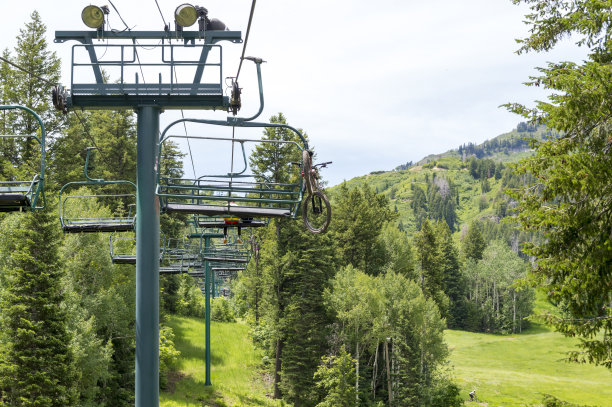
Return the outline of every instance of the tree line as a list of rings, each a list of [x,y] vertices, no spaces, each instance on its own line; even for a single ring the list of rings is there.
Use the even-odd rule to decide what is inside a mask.
[[[424,217],[419,231],[412,238],[398,229],[396,212],[391,208],[389,198],[366,183],[351,189],[345,184],[334,190],[332,198],[333,221],[328,234],[317,236],[305,232],[300,224],[284,220],[273,220],[268,228],[256,233],[261,245],[242,276],[233,285],[234,309],[251,324],[254,342],[267,352],[270,372],[274,380],[274,396],[300,406],[356,405],[458,405],[459,389],[452,381],[445,365],[448,351],[443,339],[443,330],[447,327],[497,333],[518,332],[527,325],[526,317],[530,314],[533,295],[530,289],[517,286],[517,281],[527,272],[527,264],[504,241],[486,246],[481,225],[472,226],[460,244],[456,243],[446,220]],[[251,158],[253,168],[273,157],[281,163],[277,168],[284,169],[297,158],[273,144],[255,151]],[[451,185],[444,178],[434,179],[430,180],[430,194],[445,194],[455,200]],[[260,165],[262,179],[270,182],[287,181],[288,171],[265,171],[266,166]],[[283,130],[275,130],[265,135],[290,140],[296,136]],[[286,118],[281,114],[272,118],[273,122],[286,123]],[[501,254],[506,261],[501,263],[495,261]]]
[[[87,146],[96,146],[99,150],[90,167],[91,175],[96,178],[135,180],[136,162],[136,127],[133,113],[128,111],[106,111],[84,112],[65,116],[54,110],[51,104],[51,89],[47,82],[58,83],[60,76],[60,62],[55,53],[48,50],[45,35],[46,28],[37,12],[33,12],[30,20],[20,32],[13,52],[4,49],[3,57],[34,74],[25,73],[4,62],[0,63],[0,103],[8,105],[26,105],[41,116],[47,129],[46,192],[47,208],[42,211],[0,215],[0,383],[0,406],[40,406],[130,406],[134,400],[135,312],[135,279],[133,266],[112,264],[109,254],[109,239],[107,234],[61,234],[57,214],[57,192],[64,183],[81,179]],[[5,179],[16,179],[39,171],[40,155],[26,139],[3,138],[0,142],[0,175]],[[173,276],[162,280],[162,322],[169,311],[194,314],[203,312],[201,295],[189,278]],[[122,199],[108,200],[82,199],[73,209],[89,218],[107,217],[125,210],[126,203]],[[0,133],[5,134],[35,134],[38,129],[31,117],[10,111],[0,113]],[[178,355],[173,343],[173,332],[163,325],[160,330],[160,377],[164,386],[165,375]],[[162,220],[163,228],[170,238],[182,233],[183,220],[164,216]],[[181,169],[181,154],[171,145],[165,152],[167,165]],[[82,188],[78,193],[88,195],[91,191]]]

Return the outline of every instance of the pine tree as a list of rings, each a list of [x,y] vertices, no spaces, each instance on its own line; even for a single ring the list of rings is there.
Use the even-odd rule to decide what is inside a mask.
[[[461,322],[465,315],[465,298],[466,288],[464,279],[461,270],[458,251],[453,240],[451,231],[445,222],[438,222],[435,226],[436,233],[441,251],[443,278],[443,290],[449,299],[449,310],[446,316],[448,328],[455,329],[462,326]]]
[[[20,32],[17,38],[17,44],[14,50],[15,55],[6,58],[35,75],[19,70],[13,67],[2,67],[4,72],[10,72],[9,77],[3,76],[3,81],[7,80],[10,86],[4,86],[3,102],[24,105],[34,110],[42,118],[48,133],[55,134],[63,128],[63,118],[60,112],[56,111],[51,104],[51,92],[49,84],[38,78],[40,77],[51,83],[59,83],[60,77],[60,61],[55,53],[48,50],[46,38],[46,27],[43,23],[38,12],[34,11],[31,15],[31,19]],[[15,134],[34,134],[39,125],[31,115],[19,114],[16,121],[11,120],[10,124]],[[28,148],[25,144],[22,148]]]
[[[343,265],[351,265],[372,275],[380,274],[386,261],[384,253],[384,247],[379,239],[383,226],[396,218],[396,214],[392,211],[388,198],[381,194],[377,194],[374,189],[365,183],[360,187],[349,190],[344,182],[340,187],[336,195],[334,210],[334,217],[331,227],[331,231],[338,246],[339,256]]]
[[[519,202],[517,220],[523,229],[542,233],[543,238],[527,247],[525,251],[536,259],[535,280],[543,286],[551,302],[563,304],[564,316],[550,315],[549,321],[561,332],[570,337],[579,337],[581,350],[569,354],[570,360],[601,364],[612,369],[612,316],[610,302],[612,295],[612,238],[610,234],[612,227],[610,181],[612,177],[612,156],[610,152],[612,142],[610,94],[612,55],[610,2],[597,0],[556,1],[532,0],[512,0],[516,4],[526,3],[531,9],[525,20],[530,35],[520,41],[520,52],[552,50],[561,39],[576,36],[577,44],[588,49],[586,60],[579,63],[551,62],[545,68],[538,68],[540,74],[530,79],[529,86],[542,86],[550,92],[549,100],[540,102],[532,109],[519,105],[509,105],[511,110],[522,115],[535,125],[545,125],[562,133],[560,137],[535,144],[535,154],[518,165],[518,174],[533,177],[533,185],[520,187],[513,197]]]
[[[53,135],[63,128],[64,117],[51,106],[50,87],[47,81],[58,83],[60,76],[60,61],[54,52],[47,51],[46,28],[35,10],[31,15],[31,19],[20,32],[17,38],[17,44],[12,53],[5,49],[2,57],[32,73],[25,72],[3,61],[0,67],[0,100],[2,104],[23,105],[33,110],[42,118],[48,135]],[[0,175],[7,178],[22,179],[26,173],[28,178],[40,170],[40,149],[38,143],[31,138],[11,138],[0,140]],[[33,115],[19,110],[8,110],[0,112],[0,133],[5,134],[39,134],[40,125]]]
[[[287,275],[289,269],[285,266],[290,260],[291,256],[287,247],[291,233],[286,230],[292,227],[287,223],[293,220],[280,219],[272,221],[267,231],[263,232],[266,246],[262,253],[262,270],[266,287],[262,291],[268,293],[265,299],[266,305],[266,321],[270,325],[271,338],[275,362],[274,367],[274,398],[281,398],[281,375],[283,359],[283,351],[287,338],[283,326],[290,299],[287,291],[291,283]],[[262,143],[256,146],[249,159],[249,164],[257,180],[262,182],[281,183],[298,182],[299,172],[290,162],[301,162],[301,151],[291,143]],[[301,140],[297,134],[285,128],[274,127],[264,130],[263,140],[277,140],[293,142],[302,145]],[[271,123],[287,124],[286,118],[280,113],[270,119]]]
[[[426,219],[422,225],[421,231],[415,235],[414,242],[416,253],[416,263],[418,278],[417,282],[421,288],[426,298],[434,300],[440,309],[441,312],[444,316],[448,310],[448,299],[443,291],[443,258],[437,237],[430,221]]]
[[[301,223],[294,222],[284,229],[283,240],[287,240],[287,251],[286,258],[291,259],[285,265],[284,275],[288,282],[284,294],[288,299],[283,320],[283,334],[285,341],[282,357],[281,388],[285,399],[297,407],[315,405],[318,395],[311,389],[315,387],[314,374],[317,369],[319,356],[326,352],[328,327],[331,322],[325,311],[323,293],[335,271],[334,248],[329,234],[318,235],[307,232]]]
[[[66,315],[62,304],[64,296],[61,286],[61,270],[58,259],[58,240],[56,222],[49,212],[15,214],[4,219],[1,230],[2,261],[0,268],[3,275],[3,285],[0,300],[0,342],[3,348],[0,354],[0,405],[15,406],[69,406],[74,404],[76,393],[73,387],[72,356],[69,346],[70,340],[65,321]]]
[[[480,222],[474,221],[469,225],[468,231],[463,240],[463,254],[466,259],[473,259],[474,261],[478,261],[482,259],[483,252],[486,246],[486,243],[483,237],[482,226]]]

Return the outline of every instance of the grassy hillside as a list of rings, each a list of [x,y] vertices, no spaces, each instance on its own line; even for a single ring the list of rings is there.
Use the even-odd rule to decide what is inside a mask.
[[[416,231],[415,217],[411,205],[413,193],[411,186],[417,186],[427,191],[427,180],[438,176],[452,182],[459,195],[457,210],[458,221],[457,230],[477,219],[492,219],[497,221],[495,214],[495,204],[504,199],[501,181],[492,177],[488,179],[491,190],[485,193],[482,192],[481,181],[472,177],[468,168],[469,158],[475,156],[484,159],[489,159],[507,165],[533,154],[522,139],[531,138],[539,140],[555,136],[543,127],[535,130],[519,132],[515,129],[510,132],[498,136],[479,145],[469,144],[458,149],[428,156],[412,166],[401,166],[397,168],[406,168],[392,171],[378,171],[346,181],[346,185],[350,188],[356,187],[366,182],[377,190],[390,198],[392,206],[398,214],[403,228],[410,235]],[[328,189],[332,198],[338,189],[338,185]]]
[[[467,399],[469,390],[476,389],[479,402],[489,407],[504,406],[540,406],[544,394],[550,394],[562,400],[582,405],[597,406],[612,406],[612,373],[604,368],[587,365],[570,364],[561,360],[565,352],[571,349],[574,341],[540,326],[536,326],[523,334],[502,336],[454,331],[446,331],[446,339],[452,351],[450,360],[455,369],[456,382],[461,387],[463,396]]]
[[[481,181],[470,176],[468,169],[464,168],[461,159],[454,157],[447,157],[437,160],[436,166],[414,166],[407,170],[376,173],[354,178],[345,183],[350,188],[356,187],[366,182],[380,193],[386,194],[390,198],[392,208],[398,212],[399,218],[405,230],[410,234],[416,231],[414,215],[410,204],[412,200],[411,183],[426,190],[427,186],[426,179],[434,177],[444,177],[452,181],[458,190],[459,202],[457,213],[459,221],[459,230],[463,224],[469,224],[473,219],[490,218],[494,217],[494,209],[495,200],[501,192],[501,181],[494,178],[488,179],[492,190],[483,194],[481,188]],[[329,192],[332,197],[339,187],[332,187]],[[486,200],[487,207],[483,209],[480,203],[482,199]]]
[[[612,406],[612,372],[603,368],[586,365],[567,364],[561,360],[565,352],[576,342],[537,324],[528,331],[521,334],[501,336],[448,330],[444,333],[451,352],[450,362],[454,369],[455,380],[462,390],[462,396],[467,400],[469,391],[476,388],[480,406],[496,407],[527,406],[540,406],[544,394],[551,394],[560,399],[582,405],[607,407]],[[175,331],[177,348],[182,352],[179,364],[180,376],[176,377],[171,390],[160,394],[160,407],[242,406],[280,406],[286,404],[269,399],[266,395],[271,390],[261,377],[261,354],[254,349],[247,335],[248,326],[237,323],[212,323],[212,387],[204,387],[204,333],[203,320],[194,318],[171,317],[169,324]]]
[[[160,393],[160,407],[245,406],[280,406],[284,404],[265,397],[270,388],[265,384],[260,371],[262,355],[256,351],[248,337],[248,326],[237,323],[211,323],[211,342],[212,358],[211,375],[212,387],[205,386],[204,329],[204,319],[171,316],[167,324],[174,329],[175,337],[175,345],[181,353],[178,366],[179,372],[171,378],[168,391]]]

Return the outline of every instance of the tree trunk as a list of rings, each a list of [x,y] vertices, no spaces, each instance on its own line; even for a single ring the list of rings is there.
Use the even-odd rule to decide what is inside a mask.
[[[513,333],[517,332],[516,331],[516,291],[513,290]]]
[[[389,407],[393,406],[392,405],[393,398],[392,389],[390,370],[389,354],[388,349],[388,342],[389,341],[385,340],[385,353],[386,367],[387,377],[388,393]]]
[[[372,396],[374,399],[375,395],[376,383],[377,379],[377,375],[378,361],[377,362],[378,355],[379,345],[377,342],[377,346],[375,352],[374,363],[373,367],[372,384]]]
[[[276,348],[275,370],[274,377],[274,394],[273,399],[280,399],[282,396],[279,386],[280,382],[281,360],[282,354],[283,342],[281,339],[277,339]]]
[[[255,273],[256,277],[255,288],[255,318],[256,326],[258,326],[259,318],[259,286],[260,282],[259,275],[259,268],[258,266],[259,256],[258,253],[255,257]]]
[[[359,407],[359,360],[360,356],[359,351],[359,341],[356,334],[356,369],[355,388],[355,395],[356,407]],[[357,335],[357,327],[356,329],[356,333]]]

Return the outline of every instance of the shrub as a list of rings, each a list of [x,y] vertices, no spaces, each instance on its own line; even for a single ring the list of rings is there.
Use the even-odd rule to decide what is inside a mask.
[[[236,320],[234,315],[226,298],[222,297],[212,299],[211,314],[211,320],[218,322],[235,322]]]

